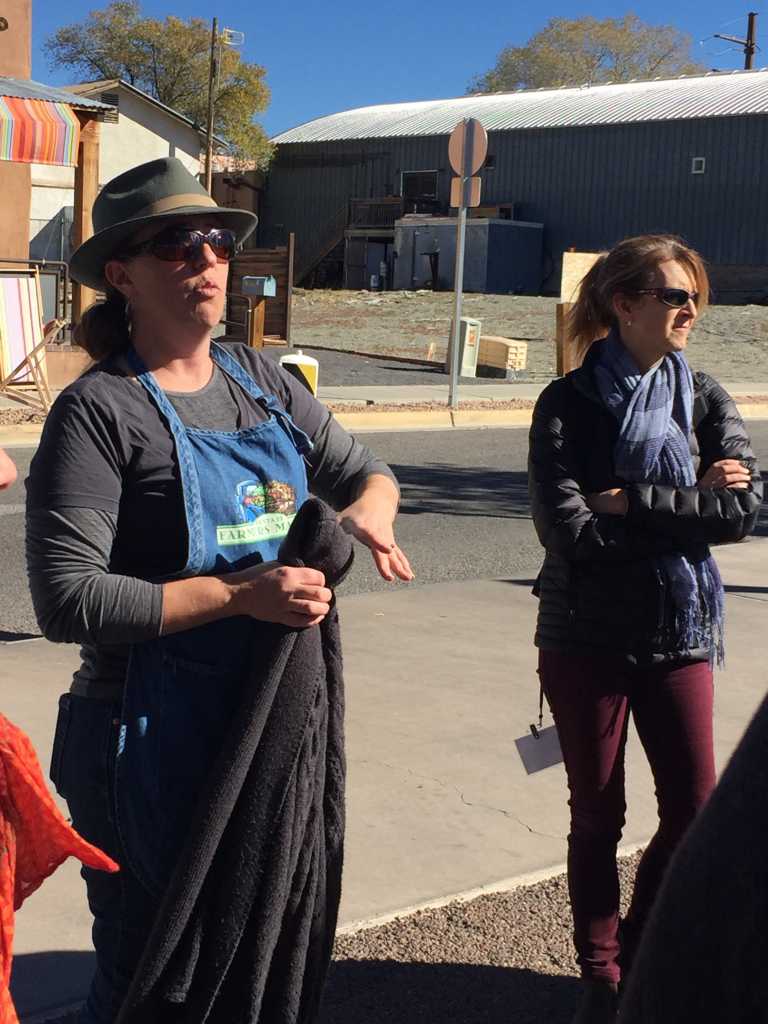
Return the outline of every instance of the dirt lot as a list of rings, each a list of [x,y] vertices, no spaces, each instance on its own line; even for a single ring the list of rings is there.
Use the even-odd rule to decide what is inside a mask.
[[[379,293],[296,289],[294,293],[292,338],[295,344],[410,357],[426,358],[433,342],[433,359],[444,358],[453,305],[452,293],[412,292]],[[711,306],[691,334],[689,356],[692,368],[706,370],[723,382],[768,382],[768,307],[751,305],[743,306]],[[555,374],[554,331],[556,300],[552,298],[471,294],[464,297],[463,315],[481,319],[484,334],[495,334],[528,342],[528,369],[535,377]]]

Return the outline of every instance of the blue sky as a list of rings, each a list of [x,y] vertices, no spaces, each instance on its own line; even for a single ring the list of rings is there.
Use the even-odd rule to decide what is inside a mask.
[[[757,55],[755,66],[768,65],[768,0],[748,0],[743,9],[731,0],[680,0],[674,5],[658,0],[618,8],[607,0],[594,0],[588,5],[553,1],[548,7],[524,10],[506,0],[483,0],[482,4],[456,0],[420,4],[407,0],[378,3],[355,0],[301,0],[277,2],[244,3],[240,0],[219,0],[215,7],[202,0],[143,0],[143,12],[160,18],[170,13],[185,18],[218,16],[220,25],[238,29],[245,33],[244,57],[266,66],[273,102],[261,120],[270,135],[319,116],[352,107],[378,103],[463,95],[472,76],[490,68],[504,45],[521,45],[551,17],[617,16],[631,10],[647,22],[660,24],[672,22],[694,38],[694,54],[707,66],[722,69],[743,67],[742,51],[712,37],[715,32],[744,36],[747,10],[758,11],[758,42],[765,37],[765,53]],[[49,0],[33,0],[33,79],[59,85],[71,80],[71,73],[49,70],[42,52],[42,41],[61,25],[84,19],[89,10],[107,5],[96,0],[71,0],[63,5]]]

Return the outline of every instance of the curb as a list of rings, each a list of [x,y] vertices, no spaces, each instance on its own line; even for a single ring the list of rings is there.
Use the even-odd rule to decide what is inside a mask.
[[[447,408],[410,410],[406,407],[402,410],[389,411],[341,412],[334,417],[340,424],[351,432],[385,432],[496,428],[517,428],[530,427],[533,410],[458,409],[454,412]],[[25,448],[38,446],[43,424],[22,424],[16,426],[0,427],[0,448]],[[756,420],[768,420],[768,403],[755,403],[741,404],[737,402],[739,413],[745,421]]]
[[[0,447],[36,447],[39,441],[43,426],[43,424],[20,424],[12,426],[0,426]]]
[[[531,426],[533,409],[459,409],[454,412],[446,407],[429,410],[410,410],[379,412],[371,410],[363,412],[340,412],[335,414],[336,420],[344,427],[352,432],[378,432],[393,431],[498,428],[527,428]],[[737,408],[744,421],[768,419],[768,403],[753,403],[741,404],[737,402]]]
[[[348,936],[379,927],[430,910],[440,909],[453,903],[464,904],[483,896],[510,892],[520,888],[531,886],[567,873],[567,864],[560,863],[542,869],[494,882],[457,893],[416,904],[374,917],[351,922],[337,927],[336,936]],[[623,858],[633,856],[648,845],[648,840],[618,847],[617,858]]]

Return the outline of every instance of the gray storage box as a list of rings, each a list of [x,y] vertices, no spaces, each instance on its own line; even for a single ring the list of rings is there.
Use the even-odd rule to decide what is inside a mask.
[[[528,222],[478,218],[467,220],[467,228],[463,287],[466,292],[502,294],[539,294],[542,277],[543,225]],[[413,290],[432,286],[434,265],[437,264],[435,276],[438,290],[452,290],[454,283],[457,218],[441,217],[408,217],[395,222],[394,263],[393,287],[397,290]]]

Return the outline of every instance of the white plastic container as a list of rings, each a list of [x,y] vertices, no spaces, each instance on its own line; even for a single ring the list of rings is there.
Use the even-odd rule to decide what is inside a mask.
[[[479,347],[482,330],[482,322],[477,319],[462,317],[460,321],[459,354],[459,377],[476,377]],[[451,323],[448,346],[446,357],[446,372],[450,373],[453,342],[453,321]]]
[[[280,357],[279,364],[310,390],[315,397],[317,395],[319,371],[319,364],[317,360],[310,356],[304,354],[299,348],[295,353],[288,354]]]

